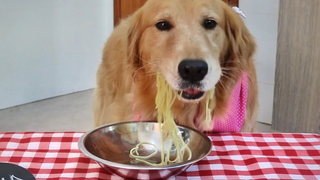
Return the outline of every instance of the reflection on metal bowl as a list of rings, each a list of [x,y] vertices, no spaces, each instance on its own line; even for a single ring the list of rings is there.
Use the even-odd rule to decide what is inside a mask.
[[[183,139],[191,150],[192,154],[192,158],[188,161],[188,156],[185,154],[183,163],[177,163],[164,166],[151,166],[143,163],[139,163],[130,157],[130,150],[136,146],[139,142],[146,142],[155,144],[155,146],[146,145],[142,146],[141,155],[150,154],[158,149],[157,153],[151,160],[157,163],[161,162],[161,137],[159,125],[157,122],[124,122],[102,126],[88,132],[81,137],[78,144],[82,153],[96,162],[110,173],[115,174],[121,177],[129,179],[167,179],[172,176],[175,176],[182,172],[192,165],[205,157],[210,153],[212,146],[210,139],[202,133],[196,130],[181,126],[178,126]],[[170,144],[166,143],[164,148],[171,148],[170,151],[175,151],[174,146],[169,146]],[[175,158],[173,154],[170,159]]]

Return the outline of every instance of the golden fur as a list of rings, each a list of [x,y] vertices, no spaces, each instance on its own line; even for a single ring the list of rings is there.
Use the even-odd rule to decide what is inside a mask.
[[[257,99],[257,86],[256,73],[253,58],[256,48],[255,42],[240,16],[230,7],[221,0],[150,0],[132,15],[124,20],[117,26],[105,45],[102,60],[97,73],[97,87],[95,91],[94,106],[94,114],[95,126],[124,121],[133,121],[136,113],[141,110],[143,120],[154,120],[156,116],[155,102],[156,90],[156,73],[161,72],[166,78],[169,84],[173,85],[174,70],[183,58],[201,58],[209,56],[217,60],[208,62],[214,64],[220,74],[219,80],[215,86],[215,93],[217,100],[217,104],[212,113],[215,117],[223,116],[226,110],[228,101],[233,88],[240,77],[242,71],[247,72],[248,76],[248,94],[246,116],[242,131],[253,131],[255,123],[258,104]],[[197,103],[193,102],[176,101],[172,109],[177,123],[201,130],[208,130],[207,125],[203,123],[205,114],[205,97]],[[169,20],[173,25],[173,29],[166,32],[158,31],[155,26],[159,19]],[[211,16],[217,21],[217,27],[212,30],[206,30],[201,25],[203,18]],[[200,119],[194,124],[194,118],[200,105]]]

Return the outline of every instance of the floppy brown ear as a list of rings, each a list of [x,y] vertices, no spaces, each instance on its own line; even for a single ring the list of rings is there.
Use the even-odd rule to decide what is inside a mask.
[[[108,123],[124,121],[126,116],[130,116],[131,112],[130,113],[131,108],[125,108],[122,106],[132,106],[131,90],[132,86],[132,75],[137,70],[136,66],[140,64],[139,51],[139,43],[142,32],[141,19],[141,10],[137,10],[134,14],[123,20],[115,28],[105,45],[103,52],[102,61],[97,72],[97,87],[95,91],[95,95],[93,109],[95,121],[95,126],[102,125]]]
[[[224,61],[232,60],[236,60],[245,61],[240,63],[246,63],[242,65],[245,65],[248,60],[252,59],[252,57],[256,50],[256,45],[255,41],[253,37],[245,25],[240,15],[228,5],[225,5],[224,9],[225,17],[225,27],[224,25],[226,35],[228,40],[227,43],[228,43],[227,48],[227,54],[225,58],[224,56]]]
[[[223,7],[225,16],[225,22],[224,27],[227,38],[225,45],[225,52],[226,52],[222,58],[222,64],[225,68],[225,76],[230,76],[227,78],[222,76],[222,81],[230,92],[241,75],[241,72],[246,72],[248,79],[248,91],[246,113],[246,117],[245,122],[242,128],[242,131],[253,131],[257,115],[258,107],[258,97],[257,78],[254,63],[253,56],[256,50],[256,45],[255,41],[253,37],[245,25],[243,20],[241,16],[234,10],[229,6],[225,4]],[[229,97],[224,92],[221,84],[219,84],[217,93],[221,93],[216,97]],[[216,109],[221,110],[214,112],[223,112],[223,107],[227,107],[221,102],[227,102],[219,99],[218,100],[220,103]],[[231,78],[234,81],[230,81]]]
[[[250,95],[257,93],[255,92],[251,92],[251,89],[255,89],[256,85],[256,81],[255,68],[253,62],[253,56],[256,50],[256,46],[254,38],[246,27],[243,21],[241,16],[227,4],[221,1],[224,14],[224,20],[221,25],[225,32],[226,39],[221,53],[220,60],[222,68],[222,75],[220,80],[216,87],[216,92],[217,104],[214,110],[215,116],[219,117],[223,117],[227,109],[228,105],[228,100],[233,89],[236,84],[241,76],[241,72],[247,72],[249,78],[248,80],[250,88],[249,87]],[[250,102],[248,102],[248,104],[255,104]]]
[[[142,12],[143,11],[139,10],[134,13],[134,14],[127,18],[126,22],[128,27],[127,28],[127,51],[128,63],[133,64],[134,68],[142,67],[141,66],[141,61],[139,51],[139,43],[142,33]]]

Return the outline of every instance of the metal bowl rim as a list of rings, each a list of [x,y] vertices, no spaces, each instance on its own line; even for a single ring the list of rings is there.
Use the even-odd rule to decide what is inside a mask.
[[[176,126],[180,127],[193,131],[203,137],[205,141],[209,142],[210,147],[206,153],[201,157],[193,160],[189,160],[182,163],[170,164],[172,165],[164,166],[151,166],[133,165],[123,164],[110,161],[101,158],[94,155],[88,151],[85,147],[84,143],[89,134],[90,134],[103,128],[107,128],[108,127],[122,124],[141,123],[158,123],[154,121],[138,121],[140,122],[134,121],[128,121],[126,122],[114,123],[106,125],[103,125],[96,128],[87,132],[81,136],[78,142],[78,147],[81,152],[86,156],[91,159],[99,163],[113,167],[131,170],[163,170],[168,169],[179,168],[191,165],[201,160],[207,156],[212,150],[212,143],[211,141],[206,135],[195,129],[180,125]]]

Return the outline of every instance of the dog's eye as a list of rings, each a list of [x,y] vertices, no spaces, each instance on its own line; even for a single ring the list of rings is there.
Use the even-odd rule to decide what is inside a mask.
[[[213,29],[217,26],[217,22],[213,20],[209,19],[208,19],[204,20],[204,21],[203,25],[205,29]]]
[[[161,21],[156,24],[157,29],[159,29],[161,31],[169,31],[172,27],[172,25],[167,21]]]

